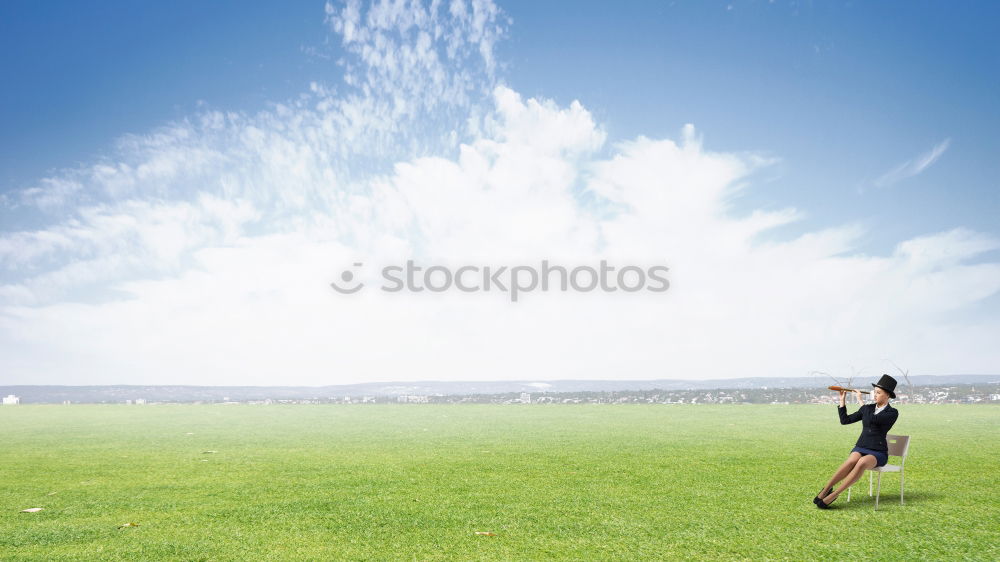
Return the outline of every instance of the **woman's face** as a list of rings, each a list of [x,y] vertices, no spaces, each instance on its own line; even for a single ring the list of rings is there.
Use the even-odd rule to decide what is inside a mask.
[[[873,392],[873,396],[876,403],[880,404],[884,404],[888,399],[888,393],[882,389],[874,386]]]

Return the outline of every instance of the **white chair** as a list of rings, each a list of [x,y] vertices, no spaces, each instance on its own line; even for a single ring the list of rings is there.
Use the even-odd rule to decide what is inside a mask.
[[[887,435],[888,452],[889,456],[896,456],[901,457],[901,461],[899,465],[886,464],[886,465],[869,469],[869,496],[872,496],[872,477],[874,472],[878,472],[879,474],[875,495],[875,509],[877,510],[879,501],[881,477],[882,473],[891,472],[900,472],[900,495],[901,505],[904,505],[903,491],[904,487],[904,466],[906,457],[908,452],[909,436],[895,435]],[[848,491],[848,502],[850,502],[852,486]]]

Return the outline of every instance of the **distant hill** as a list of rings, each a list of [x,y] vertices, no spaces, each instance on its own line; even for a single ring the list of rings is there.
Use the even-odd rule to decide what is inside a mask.
[[[437,381],[371,383],[310,387],[300,386],[199,386],[177,385],[118,385],[96,386],[22,385],[0,386],[0,396],[17,395],[23,403],[60,403],[67,400],[76,403],[111,403],[142,399],[152,402],[208,402],[264,400],[297,400],[373,396],[377,397],[411,395],[475,395],[517,392],[543,393],[548,392],[585,392],[669,390],[809,388],[823,388],[835,382],[826,376],[776,378],[760,377],[710,380],[706,381],[665,379],[620,381],[608,380],[491,381],[484,382],[462,381],[457,382]],[[924,375],[911,377],[912,385],[919,386],[1000,383],[1000,375]]]

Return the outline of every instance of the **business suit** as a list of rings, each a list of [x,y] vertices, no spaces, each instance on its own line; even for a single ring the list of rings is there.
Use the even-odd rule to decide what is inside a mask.
[[[878,451],[888,451],[886,437],[888,432],[896,421],[898,417],[898,411],[889,404],[878,414],[874,414],[875,404],[865,404],[855,413],[848,415],[845,406],[838,406],[838,412],[841,424],[846,425],[862,420],[863,426],[862,432],[855,446]]]

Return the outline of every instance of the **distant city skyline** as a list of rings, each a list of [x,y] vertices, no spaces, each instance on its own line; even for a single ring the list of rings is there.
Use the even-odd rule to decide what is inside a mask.
[[[759,378],[710,381],[499,381],[446,383],[427,381],[415,384],[387,383],[316,387],[162,386],[0,386],[0,393],[11,392],[4,400],[5,405],[50,403],[73,404],[103,403],[137,405],[179,403],[200,403],[269,405],[273,404],[480,403],[512,404],[636,403],[686,404],[795,403],[836,404],[839,396],[810,378],[782,379]],[[916,377],[914,384],[897,388],[896,404],[925,403],[1000,403],[1000,376],[949,375]],[[857,404],[852,396],[849,405]]]

